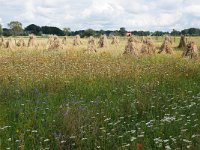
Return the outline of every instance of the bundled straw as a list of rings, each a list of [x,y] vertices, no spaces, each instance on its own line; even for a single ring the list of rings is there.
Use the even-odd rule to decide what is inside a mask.
[[[67,37],[64,37],[62,40],[62,44],[65,45],[67,44]]]
[[[143,39],[143,44],[141,49],[141,53],[144,54],[154,54],[155,52],[155,46],[153,40],[152,41],[151,37],[147,37],[146,39]]]
[[[171,37],[167,36],[166,36],[164,41],[161,47],[159,52],[157,53],[161,53],[164,52],[168,54],[172,54],[173,53],[172,42]]]
[[[8,49],[13,49],[13,43],[11,38],[10,38],[6,40],[4,44],[4,47]]]
[[[81,40],[80,35],[76,35],[73,41],[73,45],[76,46],[81,45],[82,44]]]
[[[48,50],[49,49],[50,50],[54,50],[63,49],[63,47],[58,37],[59,36],[54,35],[53,38],[54,39],[50,42]]]
[[[102,48],[106,48],[107,46],[107,36],[105,35],[101,35],[101,36],[98,43],[99,46],[97,47]]]
[[[197,59],[199,56],[198,52],[198,48],[195,42],[194,41],[190,41],[186,46],[185,50],[182,55],[183,57],[187,57],[193,59]]]
[[[29,34],[28,47],[31,47],[36,46],[35,39],[35,37],[32,33],[30,36]]]
[[[116,36],[112,36],[112,40],[111,44],[114,45],[118,45],[119,43],[119,38]]]
[[[15,44],[16,46],[21,48],[26,46],[25,41],[23,39],[19,39],[17,42],[15,39]]]
[[[186,48],[186,41],[185,36],[182,35],[180,41],[178,48]]]
[[[89,40],[88,41],[88,46],[87,50],[89,53],[93,52],[97,52],[96,44],[95,41],[94,37],[90,36]]]
[[[134,56],[138,56],[138,51],[137,53],[138,50],[136,40],[132,37],[131,36],[128,40],[126,47],[125,45],[125,50],[123,54],[129,54]]]

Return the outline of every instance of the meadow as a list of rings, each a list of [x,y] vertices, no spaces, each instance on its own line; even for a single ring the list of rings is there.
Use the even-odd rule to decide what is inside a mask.
[[[0,149],[4,150],[76,150],[159,150],[200,150],[200,61],[181,58],[182,50],[177,48],[179,41],[179,37],[174,38],[173,46],[175,51],[174,55],[161,54],[157,54],[149,56],[142,56],[138,58],[122,55],[127,39],[128,38],[120,38],[120,46],[110,45],[107,48],[99,49],[97,53],[88,55],[83,52],[87,49],[87,39],[83,39],[83,45],[79,46],[72,46],[72,39],[68,37],[67,44],[63,50],[48,51],[45,46],[47,39],[37,37],[40,46],[36,48],[24,48],[12,50],[0,48]],[[161,45],[164,37],[154,38],[157,48]],[[197,42],[200,48],[200,37],[191,37]]]

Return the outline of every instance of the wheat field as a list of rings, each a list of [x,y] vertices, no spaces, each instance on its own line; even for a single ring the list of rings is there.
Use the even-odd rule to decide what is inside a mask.
[[[159,54],[136,57],[122,55],[127,41],[126,37],[120,39],[120,45],[111,45],[111,38],[107,48],[97,49],[97,53],[91,54],[86,54],[88,39],[81,39],[83,44],[79,46],[73,46],[73,39],[67,36],[67,43],[62,50],[47,50],[47,38],[43,38],[37,37],[37,42],[40,45],[33,48],[15,48],[11,50],[0,47],[0,149],[23,150],[69,150],[73,149],[84,150],[91,150],[95,149],[108,150],[183,150],[187,149],[192,150],[200,150],[200,61],[181,58],[182,49],[176,48],[179,43],[180,37],[173,37],[173,45],[175,54],[171,55],[163,54]],[[165,37],[153,37],[158,51]],[[200,37],[190,37],[198,43],[196,44],[200,47]],[[28,38],[23,38],[27,42]]]

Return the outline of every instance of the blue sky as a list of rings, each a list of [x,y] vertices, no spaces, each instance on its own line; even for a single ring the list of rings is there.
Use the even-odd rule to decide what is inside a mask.
[[[15,20],[22,22],[24,27],[28,25],[33,23],[42,26],[47,25],[56,26],[61,28],[65,27],[69,27],[73,30],[78,30],[90,28],[97,29],[113,30],[118,29],[121,27],[124,27],[128,30],[148,30],[153,31],[157,30],[170,31],[173,29],[181,30],[185,28],[194,27],[200,27],[200,0],[0,0],[0,23],[5,27],[10,21]]]

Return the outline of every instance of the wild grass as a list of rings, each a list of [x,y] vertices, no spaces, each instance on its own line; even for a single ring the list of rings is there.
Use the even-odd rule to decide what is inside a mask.
[[[95,149],[110,150],[132,150],[138,149],[145,150],[184,149],[196,150],[200,149],[200,89],[199,85],[200,81],[200,61],[190,60],[180,58],[181,50],[176,48],[176,55],[161,55],[145,56],[140,58],[126,57],[122,56],[126,40],[122,38],[119,47],[109,45],[108,49],[100,49],[98,53],[93,55],[84,54],[83,52],[87,47],[87,39],[84,40],[84,44],[78,47],[72,47],[72,39],[67,39],[70,41],[64,49],[59,51],[49,51],[42,47],[35,49],[25,49],[9,51],[5,49],[0,49],[0,149],[23,149],[28,150],[59,149],[72,149],[91,150]],[[160,38],[156,40],[157,46],[161,45],[162,39]],[[177,39],[173,46],[178,46],[179,39]],[[47,39],[40,39],[40,43],[45,43]]]

